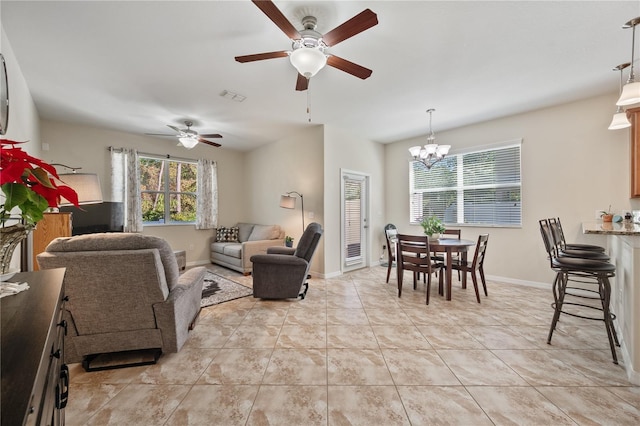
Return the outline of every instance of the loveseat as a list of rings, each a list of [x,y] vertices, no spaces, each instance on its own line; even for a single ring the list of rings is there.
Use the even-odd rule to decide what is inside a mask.
[[[67,324],[67,335],[65,339],[65,363],[85,361],[85,356],[145,349],[158,349],[165,353],[179,352],[200,310],[205,267],[192,268],[180,275],[176,258],[169,244],[162,238],[132,233],[98,233],[71,237],[57,238],[48,245],[46,251],[36,256],[40,269],[65,267],[64,292],[67,299],[63,316]]]
[[[252,271],[252,264],[250,260],[251,256],[258,254],[266,254],[268,248],[274,246],[284,246],[284,238],[285,234],[279,225],[265,225],[250,223],[239,223],[232,227],[220,227],[215,230],[214,234],[211,238],[210,251],[210,259],[213,264],[217,264],[238,271],[248,276]]]

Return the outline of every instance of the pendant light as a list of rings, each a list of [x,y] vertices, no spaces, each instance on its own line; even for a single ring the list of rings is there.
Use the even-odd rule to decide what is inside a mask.
[[[631,126],[625,111],[622,107],[618,105],[616,112],[613,116],[612,121],[608,128],[610,130],[614,130],[626,128]],[[630,63],[623,63],[612,69],[615,71],[620,71],[620,84],[619,93],[623,92],[622,91],[623,79],[623,70],[628,67],[629,67]]]
[[[623,28],[632,28],[632,51],[630,75],[626,84],[623,89],[620,97],[616,103],[619,106],[625,106],[640,103],[640,81],[635,81],[634,68],[635,38],[635,28],[640,22],[640,16],[631,20],[624,25]]]

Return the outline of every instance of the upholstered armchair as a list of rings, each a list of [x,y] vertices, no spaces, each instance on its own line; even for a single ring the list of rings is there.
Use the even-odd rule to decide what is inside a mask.
[[[308,289],[307,278],[312,259],[323,231],[319,223],[311,223],[307,227],[300,239],[298,246],[294,249],[286,247],[272,247],[267,250],[267,254],[255,255],[250,258],[253,265],[253,297],[267,299],[279,299],[299,297],[304,298]],[[304,285],[304,290],[301,290]]]
[[[180,276],[176,259],[170,245],[162,238],[130,233],[102,233],[55,239],[37,258],[40,269],[65,267],[64,292],[68,298],[63,316],[67,324],[67,335],[65,339],[65,363],[82,362],[86,356],[144,349],[159,349],[164,353],[178,352],[187,339],[188,331],[199,313],[205,267],[189,269]]]

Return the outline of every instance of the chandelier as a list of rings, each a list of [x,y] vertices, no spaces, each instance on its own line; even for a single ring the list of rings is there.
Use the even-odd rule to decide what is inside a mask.
[[[449,145],[439,145],[435,143],[435,136],[432,129],[432,113],[436,110],[432,108],[427,110],[429,114],[429,134],[427,138],[427,143],[423,147],[419,146],[414,146],[408,149],[414,161],[418,161],[423,164],[426,168],[428,170],[447,155],[451,146]]]

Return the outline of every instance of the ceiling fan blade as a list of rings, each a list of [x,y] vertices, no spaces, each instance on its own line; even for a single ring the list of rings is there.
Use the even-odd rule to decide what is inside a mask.
[[[182,129],[181,131],[180,129],[176,127],[171,125],[168,125],[166,126],[172,129],[178,133],[182,133]]]
[[[198,137],[198,142],[205,144],[207,144],[216,147],[221,147],[222,145],[218,143],[206,140],[201,137],[199,139]]]
[[[333,46],[370,28],[378,24],[377,15],[369,9],[367,9],[325,34],[322,38],[325,43],[329,46]]]
[[[372,70],[359,65],[334,55],[332,55],[327,58],[327,64],[333,67],[341,70],[362,79],[366,79],[372,74]]]
[[[297,77],[296,88],[294,88],[298,91],[303,91],[308,89],[309,79],[298,73]]]
[[[287,51],[276,51],[274,52],[269,52],[249,55],[239,56],[235,56],[235,60],[242,63],[262,60],[286,57],[289,55]]]
[[[300,39],[301,37],[298,31],[282,13],[272,1],[268,0],[252,0],[253,3],[268,17],[291,39]]]
[[[174,137],[177,135],[171,134],[161,134],[149,133],[145,133],[145,135],[158,136],[165,136]]]
[[[222,138],[223,136],[219,134],[199,134],[199,137],[202,138]]]

